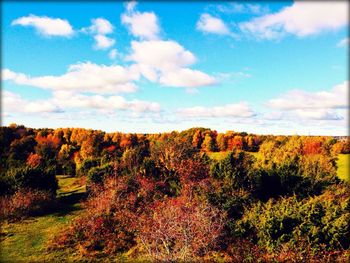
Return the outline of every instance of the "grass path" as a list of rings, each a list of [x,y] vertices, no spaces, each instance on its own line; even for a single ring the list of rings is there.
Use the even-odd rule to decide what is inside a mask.
[[[75,255],[66,251],[47,252],[46,247],[46,243],[50,240],[69,224],[74,217],[81,213],[80,202],[85,193],[85,186],[79,178],[74,178],[66,176],[57,176],[59,185],[59,189],[57,193],[59,205],[59,209],[55,212],[45,215],[26,219],[18,222],[6,223],[1,227],[0,235],[0,262],[55,262],[73,260]]]

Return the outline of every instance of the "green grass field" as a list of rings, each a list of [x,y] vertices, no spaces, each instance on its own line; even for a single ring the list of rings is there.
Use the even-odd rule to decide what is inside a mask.
[[[66,196],[69,195],[74,194],[85,193],[86,191],[86,187],[81,178],[69,177],[71,176],[63,175],[57,175],[56,177],[58,180],[58,184],[59,188],[57,192],[58,197]]]
[[[229,151],[224,151],[222,152],[208,152],[207,154],[211,159],[218,160],[218,161],[223,159],[228,155]]]
[[[338,156],[337,167],[338,165],[337,174],[339,178],[344,180],[350,182],[350,154],[339,154]]]
[[[62,230],[68,226],[72,219],[82,212],[79,201],[81,197],[85,194],[85,185],[81,184],[81,179],[64,176],[57,176],[59,185],[59,189],[57,195],[59,204],[59,209],[49,214],[41,216],[29,218],[18,222],[7,222],[2,225],[0,232],[1,233],[0,240],[0,262],[47,262],[70,261],[77,259],[77,255],[72,251],[47,251],[47,244],[55,235],[59,234]]]
[[[220,152],[208,152],[207,155],[212,159],[217,160],[219,161],[223,159],[227,156],[230,151],[222,151]],[[257,158],[259,158],[259,153],[257,152],[247,152],[247,153],[252,155]]]

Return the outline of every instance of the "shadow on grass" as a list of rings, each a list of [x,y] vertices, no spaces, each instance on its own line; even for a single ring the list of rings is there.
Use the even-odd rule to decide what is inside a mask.
[[[81,203],[87,198],[87,194],[85,185],[79,185],[79,188],[74,189],[70,186],[71,190],[69,187],[63,188],[63,192],[58,192],[55,198],[52,198],[51,200],[43,202],[35,203],[27,210],[22,211],[23,209],[14,213],[3,215],[0,210],[0,226],[4,221],[10,222],[14,222],[37,217],[47,216],[64,217],[70,214],[83,209]],[[60,179],[71,178],[68,176],[62,177],[61,175]]]
[[[76,191],[72,191],[71,193],[61,196],[57,198],[57,207],[55,212],[54,210],[54,214],[58,216],[64,216],[74,211],[77,211],[82,209],[79,203],[86,199],[87,193],[77,192],[79,193],[73,193]]]
[[[47,206],[40,210],[30,214],[31,217],[43,216],[52,215],[62,217],[67,215],[75,211],[83,210],[82,209],[80,205],[80,203],[85,200],[87,196],[87,192],[83,192],[73,193],[77,191],[73,191],[60,196],[59,196],[51,203],[47,205]]]

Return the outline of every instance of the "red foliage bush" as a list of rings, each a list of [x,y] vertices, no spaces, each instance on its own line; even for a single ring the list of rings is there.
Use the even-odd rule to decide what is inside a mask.
[[[304,139],[303,144],[303,151],[304,155],[320,154],[322,152],[322,148],[323,144],[321,139],[318,138],[308,137]]]
[[[42,162],[42,157],[39,155],[35,153],[31,153],[28,157],[27,160],[27,164],[32,167],[36,167],[40,165]]]
[[[45,211],[51,206],[53,205],[53,198],[52,194],[43,191],[27,189],[22,189],[9,196],[0,197],[0,219],[19,219],[25,217],[34,215],[39,214]]]
[[[54,240],[52,246],[55,248],[70,246],[79,248],[81,252],[91,255],[98,252],[109,253],[124,251],[130,248],[134,245],[135,228],[134,223],[136,219],[136,206],[137,198],[135,194],[130,191],[130,186],[125,178],[118,178],[114,179],[109,179],[102,185],[92,185],[90,196],[84,204],[85,210],[84,214],[76,219],[70,227],[65,233]]]
[[[149,208],[148,212],[143,214],[139,220],[138,225],[138,240],[141,245],[147,252],[150,259],[160,261],[183,261],[194,260],[206,254],[214,248],[223,229],[225,216],[219,212],[219,210],[202,201],[192,199],[187,196],[181,196],[176,198],[169,198],[162,202],[156,202]]]

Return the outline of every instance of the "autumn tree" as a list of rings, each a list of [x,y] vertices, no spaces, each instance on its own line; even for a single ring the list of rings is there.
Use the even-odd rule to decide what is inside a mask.
[[[216,139],[217,141],[218,149],[221,151],[226,151],[228,146],[227,143],[227,139],[225,135],[226,134],[221,133],[219,134],[218,135]]]
[[[34,152],[34,148],[36,144],[36,142],[33,136],[32,135],[30,136],[26,136],[19,139],[16,139],[11,142],[9,152],[8,160],[8,164],[11,166],[19,166],[26,161],[30,153]]]
[[[201,149],[201,144],[202,146],[203,140],[204,140],[203,135],[201,130],[196,130],[196,132],[194,133],[192,141],[192,145],[198,149]]]
[[[210,134],[206,134],[202,144],[202,146],[201,146],[204,151],[211,152],[216,150],[215,140],[213,138]]]
[[[42,164],[42,157],[39,155],[35,153],[31,153],[28,157],[27,160],[27,164],[32,167],[37,167]]]
[[[35,148],[36,153],[37,153],[45,160],[55,159],[59,148],[61,144],[61,143],[60,139],[56,137],[51,134],[49,134],[45,136],[38,134],[35,139],[37,143],[37,144]]]

